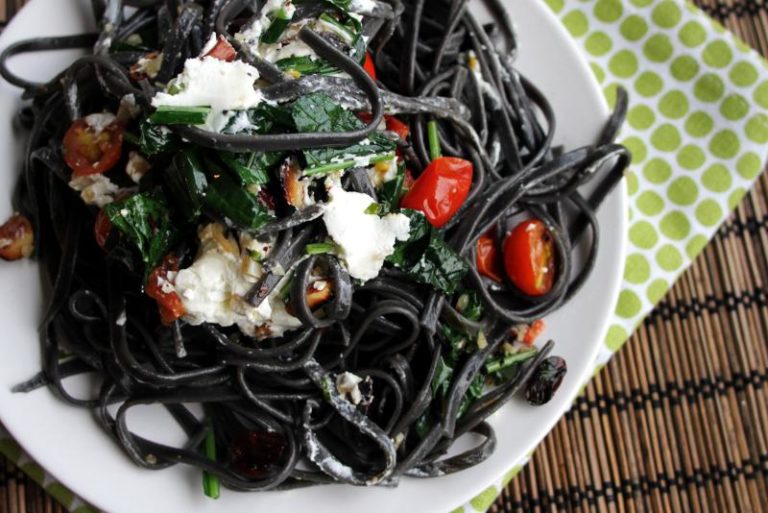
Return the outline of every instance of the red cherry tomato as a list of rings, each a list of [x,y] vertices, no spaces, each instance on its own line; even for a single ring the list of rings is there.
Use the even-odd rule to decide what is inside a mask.
[[[545,328],[545,323],[542,319],[538,319],[531,324],[526,331],[522,341],[524,345],[529,347],[533,345],[536,340],[541,334]]]
[[[390,131],[394,132],[399,136],[401,140],[406,141],[409,134],[409,126],[405,123],[394,116],[385,115],[386,125],[386,129]]]
[[[24,216],[20,214],[14,214],[5,222],[0,227],[0,259],[11,261],[18,260],[22,258],[28,257],[34,252],[34,230],[30,221]]]
[[[402,201],[401,207],[422,211],[432,225],[439,228],[448,222],[459,209],[468,195],[472,183],[473,169],[471,162],[460,158],[452,157],[439,157],[431,162],[424,171],[416,180]]]
[[[104,248],[112,228],[112,224],[109,218],[103,209],[99,211],[96,217],[94,225],[94,236],[97,243],[102,249]]]
[[[478,240],[476,246],[476,265],[479,273],[499,283],[503,282],[499,262],[499,252],[498,252],[493,231],[489,231],[481,236]]]
[[[505,240],[503,249],[505,270],[512,283],[524,293],[530,296],[541,296],[550,291],[553,285],[556,270],[555,253],[555,245],[551,234],[543,222],[538,219],[531,219],[522,222],[515,227]]]
[[[162,263],[151,272],[145,287],[145,293],[150,297],[157,301],[161,319],[164,324],[169,325],[185,314],[185,309],[180,297],[176,292],[168,277],[168,273],[172,271],[177,271],[179,267],[178,259],[173,255],[168,254],[165,258]]]
[[[220,35],[216,44],[204,57],[212,57],[219,60],[230,62],[236,58],[237,53],[233,46],[222,36]]]
[[[72,170],[74,177],[104,173],[113,167],[119,160],[121,155],[123,138],[123,130],[118,123],[111,123],[99,133],[82,118],[74,121],[65,134],[63,140],[63,152],[65,161]]]
[[[376,81],[377,77],[375,66],[373,59],[370,53],[366,52],[364,63],[363,65],[364,69],[373,80]]]

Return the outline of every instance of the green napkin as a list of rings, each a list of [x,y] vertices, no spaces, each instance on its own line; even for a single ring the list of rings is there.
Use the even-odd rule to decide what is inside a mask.
[[[675,0],[544,0],[569,32],[583,52],[612,107],[618,84],[624,86],[630,94],[628,117],[618,140],[633,152],[632,166],[627,175],[629,194],[629,246],[621,292],[614,316],[594,368],[596,373],[622,345],[712,237],[729,212],[734,209],[765,165],[768,136],[768,64],[753,50],[691,4]],[[527,457],[475,498],[452,513],[486,511],[504,487],[526,463]]]
[[[631,93],[628,120],[619,140],[633,151],[633,165],[627,176],[630,198],[629,248],[622,289],[615,314],[594,369],[602,367],[702,249],[763,169],[768,139],[768,65],[754,52],[693,6],[677,0],[545,0],[583,50],[610,103],[614,101],[616,88],[620,83]],[[94,511],[48,475],[28,457],[0,426],[0,451],[26,471],[70,511],[85,513]],[[527,457],[468,503],[451,513],[484,511],[494,502],[503,487],[520,471]]]

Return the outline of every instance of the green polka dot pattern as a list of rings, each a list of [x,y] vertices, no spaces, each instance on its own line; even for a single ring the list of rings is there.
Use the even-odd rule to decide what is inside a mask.
[[[768,142],[768,67],[760,58],[694,7],[679,0],[559,0],[553,8],[570,32],[579,34],[577,41],[593,68],[601,70],[601,83],[611,106],[619,84],[630,92],[627,119],[618,139],[632,152],[632,165],[626,180],[629,197],[628,252],[623,283],[614,321],[605,340],[606,354],[615,351],[706,243],[727,214],[762,170]]]

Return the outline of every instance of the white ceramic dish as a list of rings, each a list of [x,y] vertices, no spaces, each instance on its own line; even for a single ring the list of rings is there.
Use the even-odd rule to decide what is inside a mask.
[[[0,324],[4,332],[0,342],[0,420],[33,458],[65,485],[96,506],[110,512],[177,513],[216,511],[239,513],[255,511],[337,513],[341,510],[374,513],[400,511],[446,513],[472,498],[533,449],[569,406],[582,382],[588,377],[617,297],[624,259],[626,193],[623,184],[606,200],[599,214],[602,237],[595,271],[577,297],[563,309],[548,318],[546,336],[557,340],[556,353],[566,358],[570,370],[556,398],[546,406],[535,408],[515,400],[491,418],[498,435],[498,448],[486,462],[464,472],[433,480],[406,479],[397,489],[368,489],[343,486],[318,487],[292,491],[247,494],[225,491],[218,502],[203,497],[198,471],[183,467],[156,472],[136,468],[96,424],[89,412],[67,406],[45,389],[26,395],[10,394],[10,388],[39,370],[38,327],[43,312],[37,264],[29,261],[11,264],[0,262],[0,280],[4,292],[0,297]],[[562,27],[540,0],[506,0],[519,33],[519,68],[545,92],[557,115],[557,143],[571,148],[594,141],[609,112],[588,66]],[[31,0],[0,36],[0,48],[25,37],[76,33],[93,26],[87,0]],[[9,199],[21,157],[20,135],[12,128],[12,116],[20,103],[18,90],[3,82],[0,86],[0,154],[5,162],[0,172],[0,220],[10,213]],[[74,59],[75,52],[58,52],[18,58],[13,61],[14,69],[30,79],[48,79]],[[149,433],[156,433],[154,416],[147,414],[138,419]]]

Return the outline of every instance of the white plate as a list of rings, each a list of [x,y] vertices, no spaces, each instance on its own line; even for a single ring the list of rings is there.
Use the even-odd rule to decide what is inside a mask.
[[[407,479],[396,489],[368,489],[345,486],[318,487],[293,491],[245,494],[225,491],[218,502],[203,498],[198,471],[182,467],[156,472],[136,468],[98,427],[89,412],[68,406],[43,389],[27,395],[10,394],[10,387],[36,373],[40,364],[37,328],[43,313],[37,266],[32,262],[0,263],[0,281],[4,288],[0,300],[0,355],[0,419],[29,454],[67,487],[96,506],[110,512],[177,513],[195,511],[226,511],[236,513],[256,511],[334,513],[342,511],[365,511],[369,513],[407,511],[446,513],[472,498],[533,449],[569,406],[582,382],[588,377],[617,297],[624,258],[626,194],[623,184],[607,200],[599,213],[602,237],[595,271],[574,301],[547,319],[547,336],[557,340],[556,353],[566,358],[570,370],[556,398],[544,407],[533,407],[515,400],[491,418],[498,435],[498,448],[487,461],[469,470],[431,481]],[[564,30],[540,0],[506,0],[519,33],[519,68],[543,90],[557,114],[557,142],[571,148],[594,141],[608,113],[600,91],[587,65]],[[92,25],[88,0],[31,0],[0,36],[0,48],[25,37],[76,33]],[[11,121],[19,102],[19,91],[4,83],[0,87],[0,153],[5,161],[0,173],[0,219],[10,214],[10,195],[21,156],[21,143]],[[14,59],[13,68],[31,79],[46,79],[67,65],[74,57],[70,51]]]

